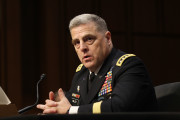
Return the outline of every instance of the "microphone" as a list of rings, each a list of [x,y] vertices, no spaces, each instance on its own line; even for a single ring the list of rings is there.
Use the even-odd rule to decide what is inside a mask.
[[[38,104],[39,98],[39,91],[38,86],[41,81],[46,78],[46,74],[42,74],[40,77],[40,80],[38,81],[36,86],[37,90],[37,98],[35,104],[31,105],[19,110],[18,113],[21,114],[31,109]]]

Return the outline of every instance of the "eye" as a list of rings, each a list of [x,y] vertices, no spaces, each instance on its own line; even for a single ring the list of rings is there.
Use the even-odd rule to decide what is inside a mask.
[[[88,37],[87,36],[86,41],[90,41],[94,38],[91,37]]]
[[[74,45],[80,44],[80,41],[75,41]]]
[[[73,40],[72,43],[77,49],[80,45],[80,41],[78,40]]]
[[[87,36],[84,40],[84,42],[90,45],[93,44],[96,38],[97,37],[91,36]]]

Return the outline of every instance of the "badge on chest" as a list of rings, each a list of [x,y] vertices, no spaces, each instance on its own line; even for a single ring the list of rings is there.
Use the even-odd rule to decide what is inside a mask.
[[[101,89],[100,90],[98,94],[98,101],[105,99],[106,99],[110,98],[112,90],[112,70],[110,70],[105,77],[105,80],[103,84]]]
[[[72,103],[76,104],[74,105],[79,105],[79,101],[80,95],[75,93],[72,93]]]
[[[78,94],[80,90],[80,86],[77,86],[77,93],[72,93],[72,103],[76,105],[79,105],[80,94]]]

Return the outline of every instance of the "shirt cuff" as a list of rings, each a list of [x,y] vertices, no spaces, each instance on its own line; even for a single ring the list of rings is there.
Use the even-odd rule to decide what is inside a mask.
[[[69,114],[77,114],[78,112],[79,106],[71,106],[69,110]]]

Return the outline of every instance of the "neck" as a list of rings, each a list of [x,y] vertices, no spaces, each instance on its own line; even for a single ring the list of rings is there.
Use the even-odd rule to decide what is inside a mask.
[[[91,74],[93,72],[94,72],[96,76],[102,66],[103,63],[94,70],[93,71],[89,70]]]
[[[105,55],[103,62],[102,60],[101,64],[97,64],[99,65],[92,68],[88,70],[91,72],[92,72],[98,73],[101,67],[106,59],[110,54],[112,50],[113,46],[110,46],[110,47],[107,52],[106,57]],[[98,72],[96,72],[96,71],[97,71]]]

